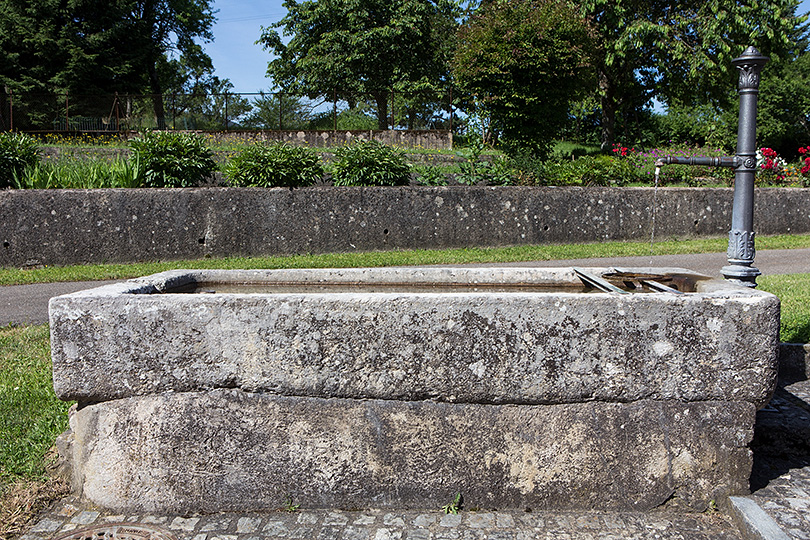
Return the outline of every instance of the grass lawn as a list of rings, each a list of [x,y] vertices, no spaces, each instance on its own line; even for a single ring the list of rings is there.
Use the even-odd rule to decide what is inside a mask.
[[[27,521],[44,506],[67,492],[67,484],[49,475],[54,458],[51,448],[57,435],[67,429],[67,410],[71,404],[56,400],[52,387],[48,325],[35,326],[9,326],[0,328],[0,540],[18,535]],[[421,264],[449,264],[561,259],[650,254],[650,244],[639,242],[549,246],[526,246],[510,248],[406,251],[399,252],[315,255],[286,257],[213,259],[125,265],[101,265],[45,268],[32,270],[0,269],[0,284],[128,278],[174,268],[284,268],[307,267],[352,267]],[[781,340],[788,342],[810,342],[810,273],[784,276],[765,276],[758,279],[760,289],[775,293],[782,301]],[[726,239],[659,242],[654,247],[654,254],[694,253],[725,250]],[[800,248],[810,247],[810,235],[763,237],[757,239],[759,249]]]
[[[652,248],[649,242],[612,242],[581,244],[516,246],[495,248],[473,248],[438,250],[419,250],[264,257],[238,257],[127,264],[104,264],[38,268],[32,269],[0,268],[0,285],[132,278],[172,269],[244,269],[366,267],[444,264],[494,263],[590,258],[726,252],[728,238],[682,240],[674,239],[656,241]],[[757,236],[757,250],[810,248],[810,235]]]
[[[8,538],[18,534],[27,520],[52,500],[67,493],[67,484],[48,475],[54,457],[50,450],[57,435],[67,429],[67,410],[71,404],[56,400],[52,387],[49,334],[48,325],[0,328],[0,538]]]
[[[765,276],[758,277],[758,288],[774,294],[780,298],[781,304],[780,338],[782,342],[791,343],[810,343],[810,273],[804,274]]]

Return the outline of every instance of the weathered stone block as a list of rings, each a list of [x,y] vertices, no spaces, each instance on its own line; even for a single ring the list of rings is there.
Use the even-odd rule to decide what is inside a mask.
[[[437,508],[461,490],[469,507],[500,508],[646,510],[662,506],[703,511],[710,500],[746,492],[751,459],[747,445],[752,435],[755,406],[744,402],[725,403],[641,401],[633,403],[585,403],[537,406],[489,405],[283,397],[224,389],[207,392],[172,393],[123,399],[82,407],[74,417],[76,482],[88,499],[104,507],[126,511],[177,513],[280,508],[288,496],[305,507],[365,508],[370,507]]]
[[[681,295],[548,292],[427,291],[365,292],[361,286],[338,293],[210,294],[164,294],[168,290],[195,282],[376,283],[530,283],[569,286],[582,285],[570,269],[504,268],[432,268],[271,271],[177,271],[56,298],[50,304],[54,385],[59,398],[93,402],[168,391],[191,391],[222,387],[303,396],[411,400],[432,399],[451,402],[548,404],[593,401],[627,402],[644,399],[694,401],[723,400],[765,404],[773,391],[776,374],[779,303],[776,296],[714,280],[697,281],[698,291]]]
[[[186,513],[277,508],[289,496],[306,507],[437,507],[461,490],[471,507],[646,510],[663,506],[701,511],[711,499],[746,492],[751,468],[750,443],[756,408],[767,401],[775,385],[779,303],[775,296],[670,269],[688,292],[619,294],[572,292],[582,284],[571,269],[505,268],[387,268],[379,269],[170,272],[53,299],[50,306],[55,389],[60,397],[80,400],[79,410],[72,418],[73,442],[62,449],[72,455],[75,486],[96,504],[121,510]],[[275,292],[188,294],[180,292],[199,283],[285,285]]]

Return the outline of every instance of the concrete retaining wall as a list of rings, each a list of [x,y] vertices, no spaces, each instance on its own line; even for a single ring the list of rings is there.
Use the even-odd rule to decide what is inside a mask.
[[[244,188],[67,190],[0,190],[0,267],[180,259],[189,258],[406,249],[417,249],[650,239],[653,206],[656,210],[655,238],[726,236],[731,221],[732,189],[662,188],[657,191],[647,188],[513,187],[449,187],[353,188],[318,187],[292,190]],[[755,228],[758,234],[810,234],[810,189],[761,189],[757,190]]]

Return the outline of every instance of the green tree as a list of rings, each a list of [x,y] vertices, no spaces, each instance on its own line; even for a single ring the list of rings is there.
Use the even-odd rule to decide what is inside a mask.
[[[169,61],[170,54],[177,53],[182,63],[193,70],[206,71],[210,73],[213,69],[210,59],[194,39],[213,40],[211,29],[215,19],[210,0],[119,0],[126,5],[124,23],[131,28],[133,44],[139,53],[135,60],[137,64],[148,77],[148,86],[153,98],[155,115],[160,129],[166,129],[163,95],[166,88],[165,77],[160,76],[161,68],[165,69]]]
[[[810,86],[810,51],[804,50],[794,59],[772,61],[763,71],[760,87],[757,121],[757,139],[760,147],[769,147],[776,150],[784,157],[790,159],[797,157],[799,147],[810,145],[810,95],[807,90]],[[736,135],[738,103],[725,114],[729,125],[728,136]]]
[[[195,40],[211,40],[214,16],[208,0],[0,0],[0,83],[13,93],[32,92],[64,92],[88,95],[123,93],[139,93],[145,90],[155,95],[154,108],[159,122],[163,127],[165,114],[161,95],[184,73],[213,71],[210,59]]]
[[[280,129],[307,129],[311,114],[310,108],[303,104],[300,98],[289,94],[281,93],[270,93],[260,92],[260,97],[253,99],[251,112],[243,124],[248,128],[276,130]]]
[[[491,116],[492,128],[501,134],[502,142],[510,153],[526,150],[536,155],[547,155],[549,143],[568,121],[569,105],[591,87],[589,56],[591,40],[589,25],[568,0],[490,0],[481,4],[470,19],[459,29],[457,50],[453,62],[453,76],[460,90],[475,97],[473,101]]]
[[[276,57],[268,64],[268,74],[284,92],[315,98],[320,95],[332,95],[349,102],[351,109],[368,95],[375,101],[378,128],[387,129],[390,90],[408,93],[441,87],[449,81],[448,62],[460,7],[452,0],[303,0],[286,0],[284,6],[288,11],[287,16],[268,28],[263,28],[259,42]],[[286,45],[276,29],[282,29],[282,35],[292,37]]]
[[[686,0],[672,1],[628,0],[580,0],[581,9],[595,27],[598,35],[595,62],[601,108],[601,140],[603,149],[611,147],[615,139],[616,117],[623,107],[636,108],[646,106],[654,96],[666,104],[677,103],[690,106],[710,102],[728,105],[728,89],[736,79],[736,70],[729,62],[749,45],[755,46],[764,54],[777,58],[785,56],[791,47],[791,38],[804,19],[795,15],[799,0],[748,0],[733,2],[722,0]]]
[[[15,103],[18,125],[27,121],[38,123],[50,122],[55,116],[58,109],[64,110],[64,100],[59,101],[44,94],[59,92],[67,92],[73,95],[123,90],[135,81],[128,60],[128,52],[121,44],[128,36],[116,25],[115,10],[96,0],[75,0],[69,3],[52,0],[0,0],[0,83],[7,94],[16,94]]]

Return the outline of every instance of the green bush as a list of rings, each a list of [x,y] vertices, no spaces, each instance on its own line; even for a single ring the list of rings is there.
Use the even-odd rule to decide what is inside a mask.
[[[512,171],[518,185],[547,185],[547,176],[545,173],[545,165],[546,161],[532,153],[523,151],[525,152],[519,152],[509,158],[508,164]]]
[[[139,164],[139,172],[143,185],[147,187],[193,187],[198,186],[211,177],[216,168],[211,151],[206,145],[203,137],[192,134],[158,131],[146,133],[130,142],[133,157]]]
[[[333,166],[333,178],[335,186],[380,186],[409,185],[411,168],[407,162],[404,153],[376,141],[360,141],[335,149],[335,162]]]
[[[25,134],[2,132],[0,136],[0,189],[12,186],[15,178],[22,178],[26,167],[34,167],[39,161],[39,146],[36,140]]]
[[[480,129],[473,124],[475,117],[471,117],[470,121],[476,129],[471,130],[475,135],[471,136],[467,147],[458,150],[455,154],[464,160],[459,166],[460,173],[456,175],[456,181],[463,185],[473,185],[485,183],[496,185],[508,185],[513,184],[515,179],[508,161],[502,157],[497,157],[492,161],[480,159],[485,147],[484,141],[478,134]]]
[[[417,175],[417,180],[418,184],[426,186],[446,186],[448,183],[448,175],[443,168],[427,165],[429,166],[418,166],[414,168]]]
[[[639,179],[633,163],[627,160],[604,155],[597,156],[584,156],[574,160],[551,160],[545,163],[543,172],[544,178],[542,183],[553,185],[611,186],[621,186]]]
[[[323,177],[324,171],[320,163],[318,154],[312,150],[301,147],[296,147],[283,143],[268,145],[253,145],[248,147],[231,159],[226,169],[226,174],[233,185],[244,186],[273,187],[298,187],[312,185]]]

